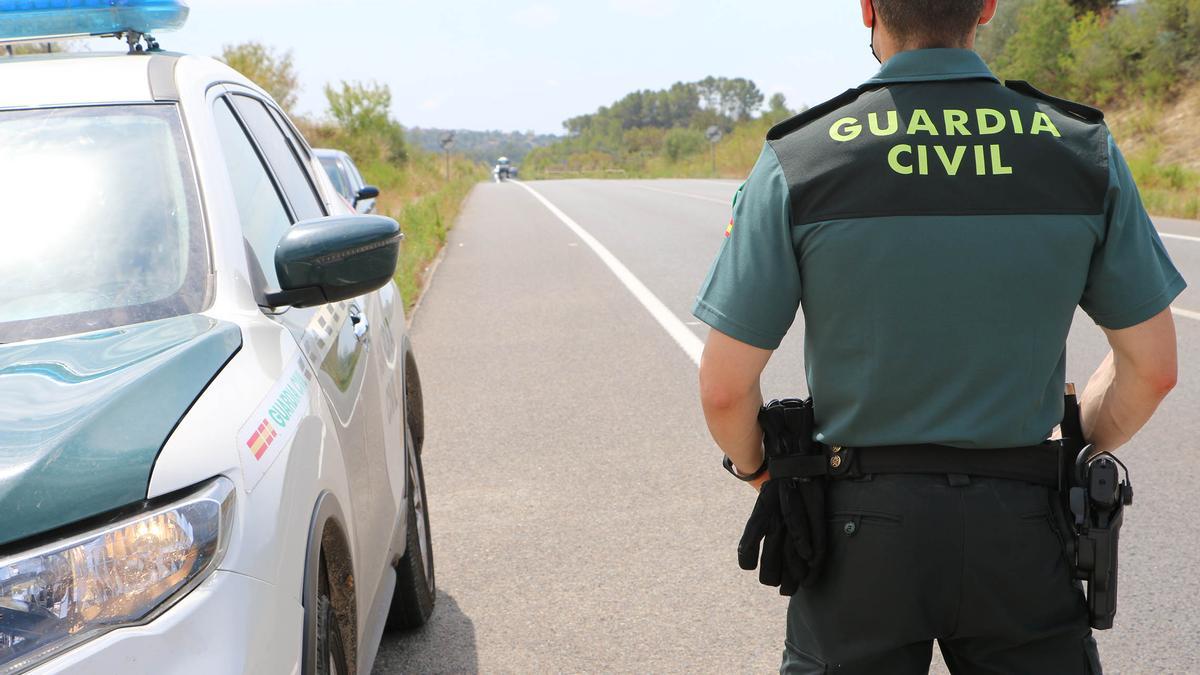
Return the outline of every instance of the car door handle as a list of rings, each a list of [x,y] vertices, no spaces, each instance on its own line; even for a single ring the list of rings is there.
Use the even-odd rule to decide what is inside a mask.
[[[353,327],[354,335],[359,342],[366,342],[369,327],[369,323],[365,315],[355,308],[351,310],[350,317]]]

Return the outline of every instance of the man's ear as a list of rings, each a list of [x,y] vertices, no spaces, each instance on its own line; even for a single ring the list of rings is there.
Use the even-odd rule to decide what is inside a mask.
[[[872,0],[860,0],[860,4],[862,13],[862,18],[864,26],[868,28],[872,28],[875,27],[876,18]],[[994,7],[995,0],[991,0]]]
[[[982,14],[979,21],[979,25],[985,25],[991,22],[997,11],[998,0],[985,0]]]

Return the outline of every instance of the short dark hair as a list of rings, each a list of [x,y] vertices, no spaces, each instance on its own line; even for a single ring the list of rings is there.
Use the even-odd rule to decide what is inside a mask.
[[[881,21],[895,38],[905,45],[921,47],[961,47],[973,28],[977,25],[983,11],[984,0],[872,0]]]

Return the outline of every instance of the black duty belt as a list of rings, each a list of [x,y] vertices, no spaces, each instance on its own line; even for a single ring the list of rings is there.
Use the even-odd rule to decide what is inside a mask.
[[[771,478],[849,478],[872,474],[952,474],[1017,480],[1059,488],[1060,442],[1047,442],[1034,446],[993,449],[967,449],[928,444],[866,447],[861,448],[825,447],[823,454],[778,456],[770,459]]]

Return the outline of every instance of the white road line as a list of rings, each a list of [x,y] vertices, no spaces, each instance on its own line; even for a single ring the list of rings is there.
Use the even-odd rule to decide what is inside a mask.
[[[676,191],[662,189],[639,185],[632,185],[629,187],[650,191],[679,196],[688,197],[694,199],[720,204],[724,206],[731,207],[732,202],[732,198],[725,200]]]
[[[1200,312],[1197,312],[1183,309],[1172,307],[1172,313],[1178,316],[1200,321]]]
[[[1173,239],[1200,243],[1200,237],[1183,235],[1169,233],[1163,232],[1159,232],[1161,238]]]
[[[661,326],[679,345],[695,364],[699,365],[703,348],[703,342],[625,266],[602,244],[571,218],[536,190],[522,182],[515,182],[529,192],[589,247],[625,286]]]

